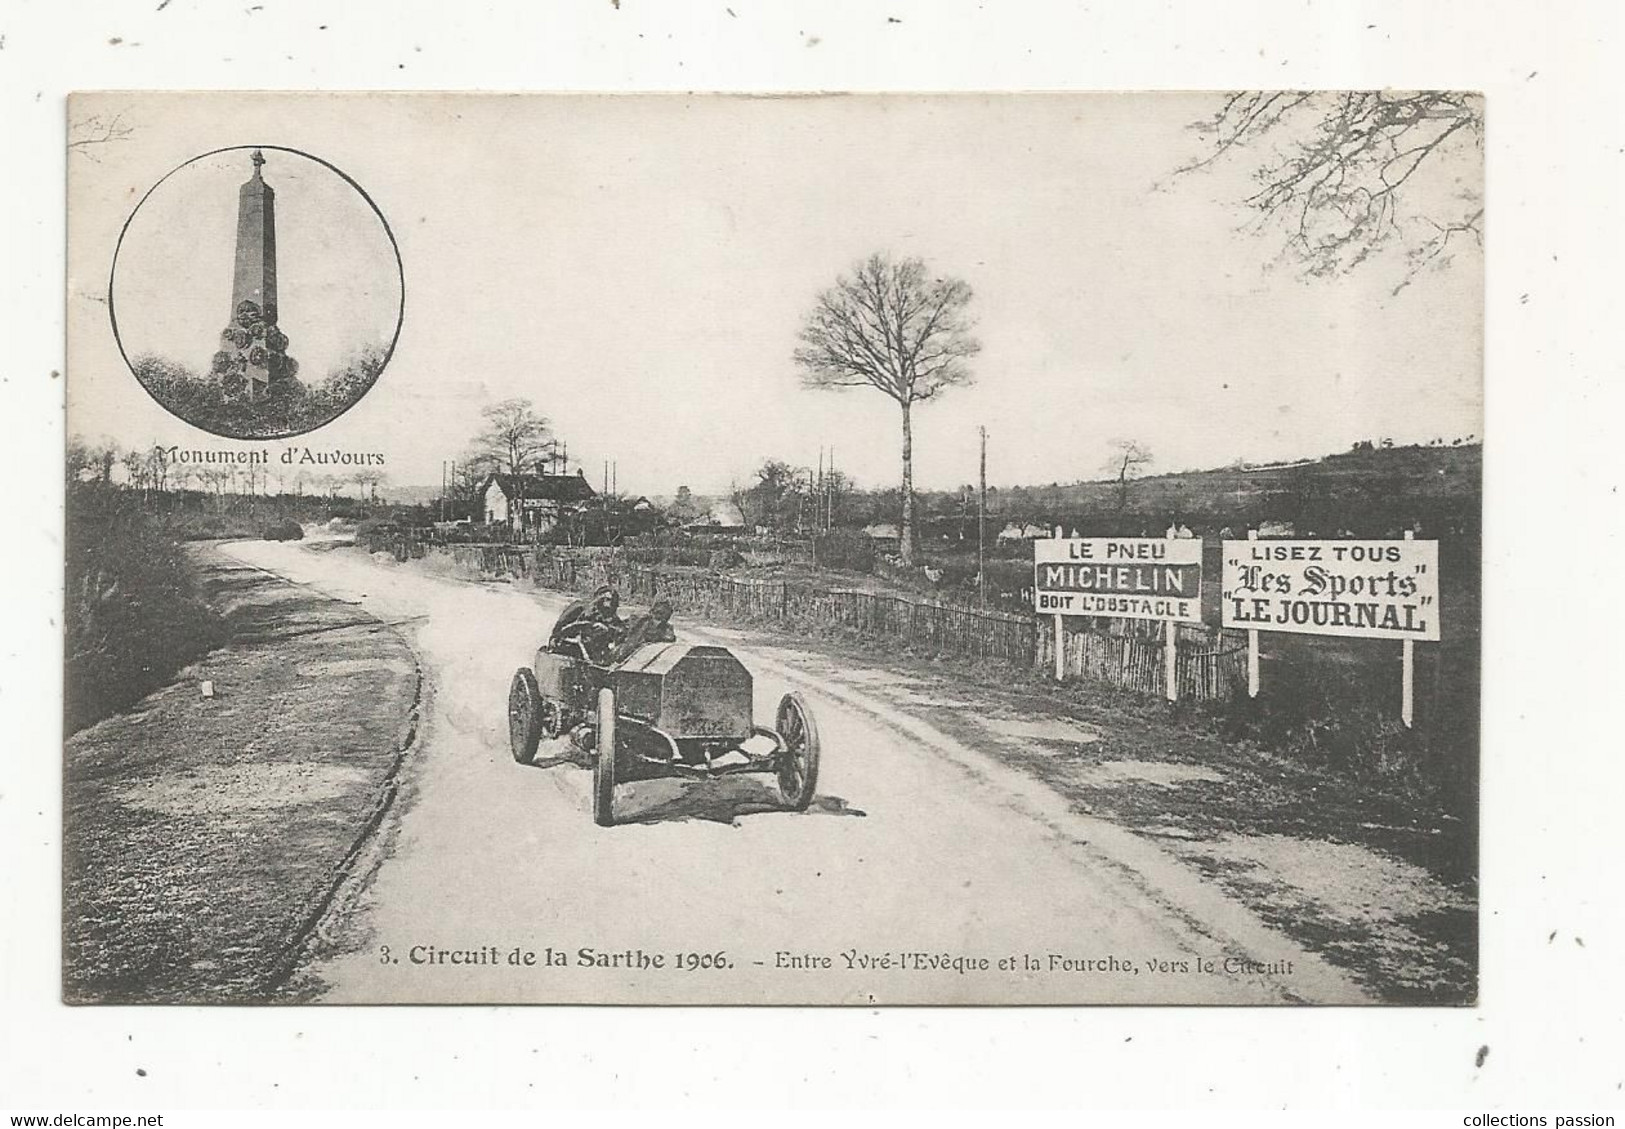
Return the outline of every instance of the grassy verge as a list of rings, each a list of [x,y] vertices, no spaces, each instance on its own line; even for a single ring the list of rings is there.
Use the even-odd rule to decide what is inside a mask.
[[[177,669],[224,641],[226,629],[217,612],[206,602],[190,558],[162,524],[143,511],[129,493],[92,484],[70,488],[66,527],[65,689],[64,722],[70,733],[127,706],[164,683]]]
[[[245,1002],[275,998],[353,850],[387,803],[414,721],[419,678],[410,649],[394,630],[359,610],[230,562],[205,547],[196,551],[203,592],[221,615],[230,642],[198,660],[128,713],[112,716],[68,739],[64,767],[64,998],[71,1003]],[[201,693],[203,681],[212,681],[213,697]]]

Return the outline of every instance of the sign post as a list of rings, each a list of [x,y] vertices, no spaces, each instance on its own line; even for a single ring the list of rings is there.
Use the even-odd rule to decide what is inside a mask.
[[[1055,617],[1055,678],[1064,677],[1064,615],[1138,619],[1164,622],[1164,691],[1170,701],[1177,700],[1177,622],[1201,623],[1202,542],[1198,539],[1124,538],[1055,538],[1034,542],[1035,611]]]
[[[1249,629],[1247,633],[1248,643],[1247,660],[1248,693],[1250,698],[1256,698],[1260,691],[1260,673],[1259,632],[1255,629]],[[1255,529],[1248,532],[1249,540],[1256,540],[1259,532]]]
[[[1412,728],[1414,715],[1414,641],[1406,637],[1402,642],[1402,685],[1401,720],[1407,728]],[[1406,530],[1403,537],[1408,542],[1414,539],[1414,531]]]
[[[1173,619],[1165,622],[1164,662],[1165,684],[1165,696],[1170,703],[1178,700],[1177,672],[1177,654],[1176,623]]]

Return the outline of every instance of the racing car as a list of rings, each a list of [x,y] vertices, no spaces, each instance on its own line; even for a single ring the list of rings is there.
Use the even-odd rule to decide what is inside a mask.
[[[534,764],[541,739],[566,736],[593,761],[593,818],[600,827],[615,825],[615,788],[621,783],[661,777],[715,778],[738,773],[774,774],[784,810],[806,811],[815,793],[819,762],[819,736],[814,717],[800,693],[787,693],[779,701],[772,729],[754,723],[752,675],[730,651],[721,646],[662,642],[645,644],[613,665],[599,665],[588,658],[541,648],[530,666],[517,669],[509,686],[508,717],[511,752],[517,763]]]

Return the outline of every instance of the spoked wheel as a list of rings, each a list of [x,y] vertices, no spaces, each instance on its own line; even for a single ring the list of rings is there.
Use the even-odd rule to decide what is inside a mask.
[[[528,765],[534,762],[539,741],[542,735],[542,701],[534,674],[529,668],[521,668],[513,675],[508,703],[508,719],[511,753],[517,763]]]
[[[599,692],[596,750],[594,765],[593,812],[595,824],[604,827],[614,826],[613,801],[617,775],[616,722],[614,694],[608,687]]]
[[[778,767],[777,777],[784,807],[796,811],[806,811],[815,793],[819,761],[819,739],[816,724],[809,708],[800,693],[790,693],[781,698],[776,717],[776,728],[785,745]]]

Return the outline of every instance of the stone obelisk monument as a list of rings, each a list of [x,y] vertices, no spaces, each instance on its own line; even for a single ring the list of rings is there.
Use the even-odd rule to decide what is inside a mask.
[[[252,154],[253,175],[240,187],[230,321],[221,336],[221,350],[214,355],[212,369],[229,398],[263,401],[285,382],[293,382],[296,364],[286,353],[288,338],[278,327],[275,192],[262,178],[261,167],[267,162],[258,148]]]

